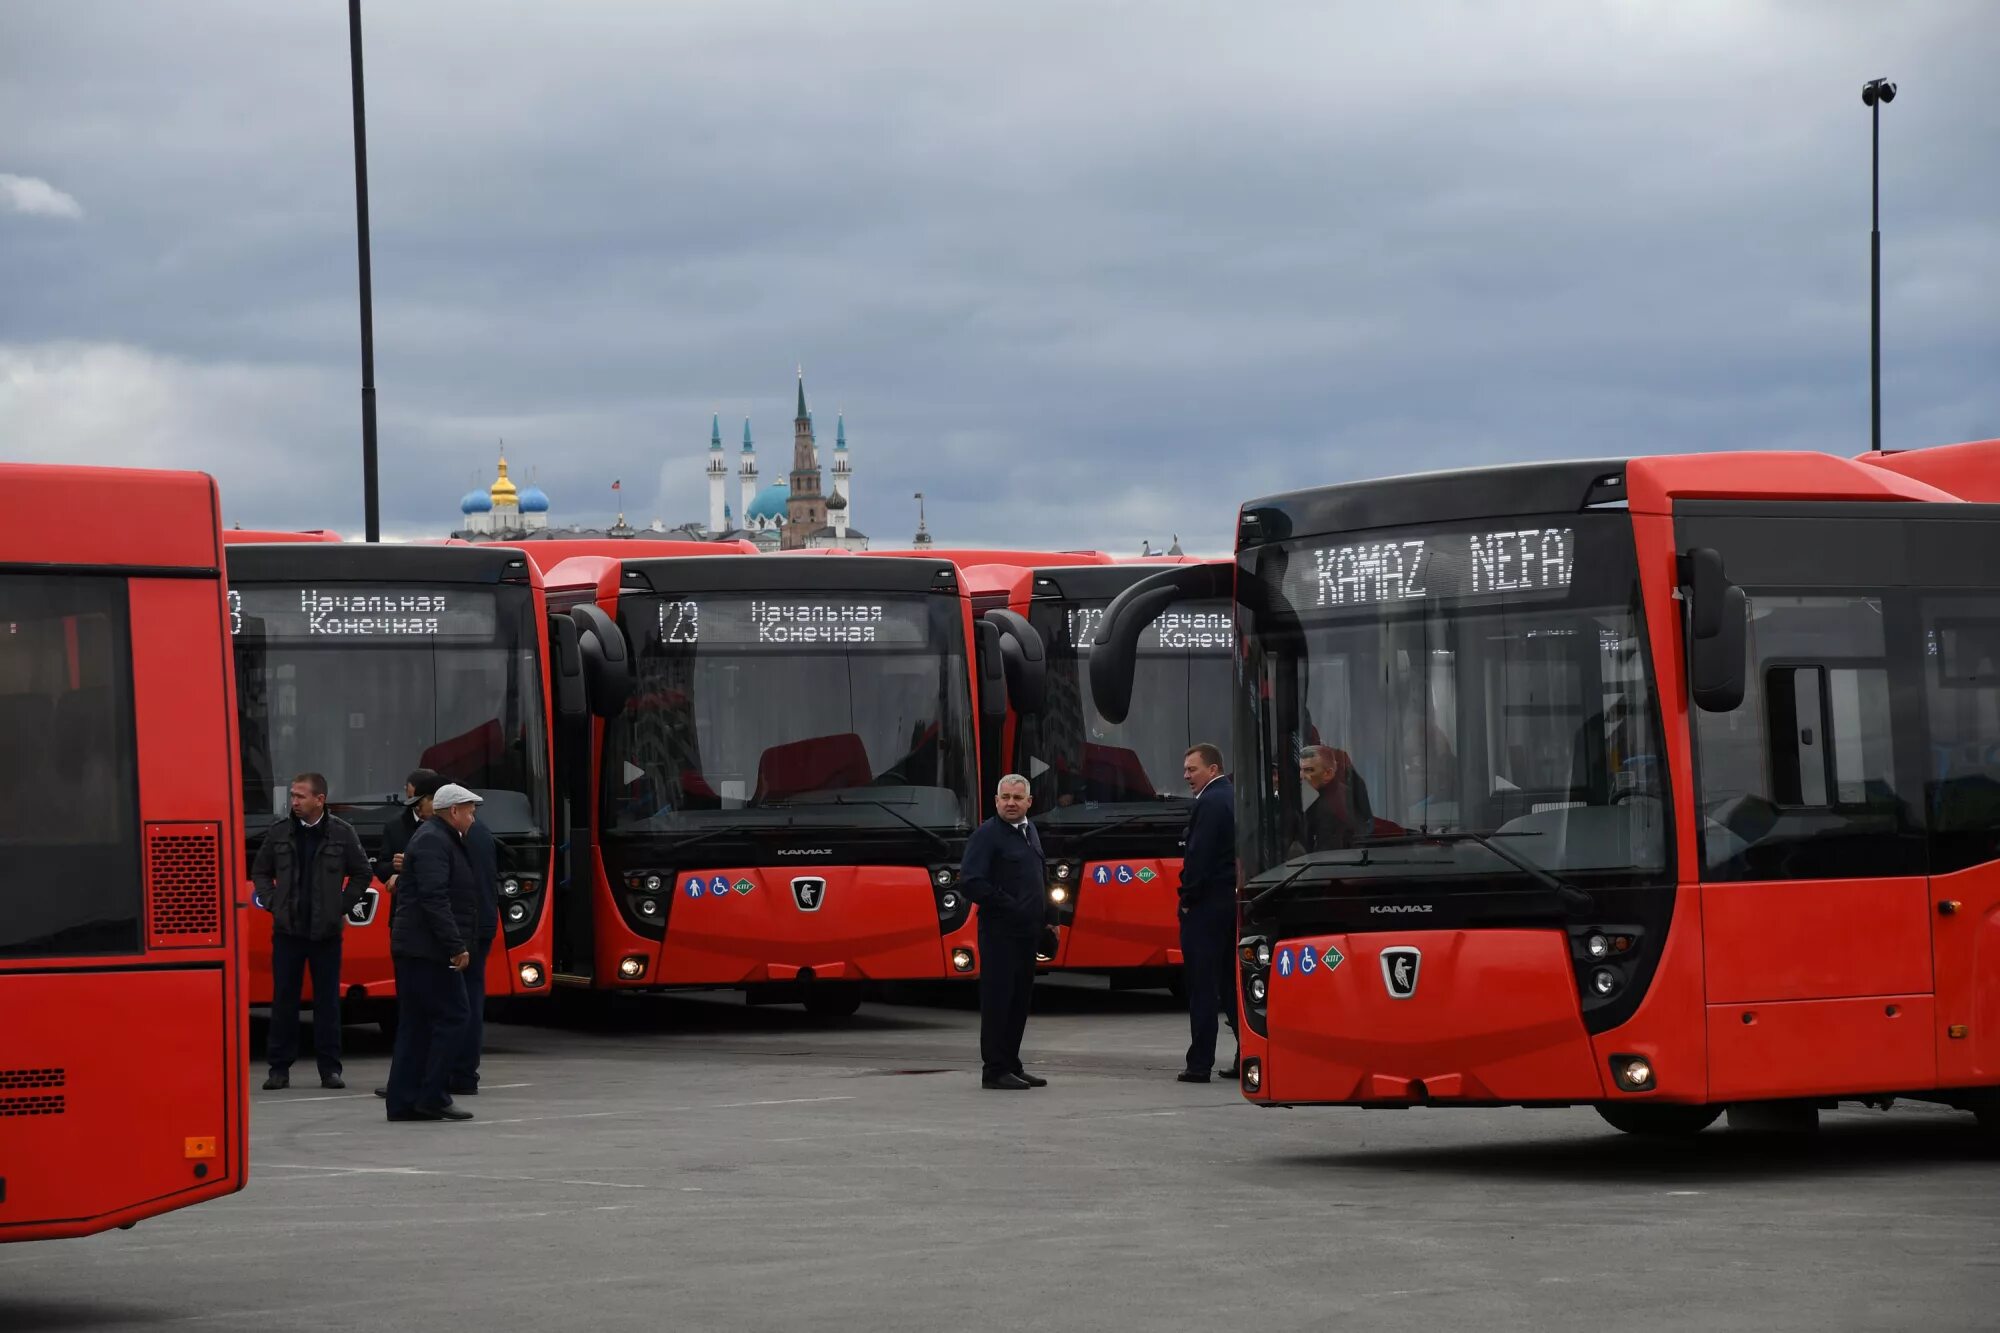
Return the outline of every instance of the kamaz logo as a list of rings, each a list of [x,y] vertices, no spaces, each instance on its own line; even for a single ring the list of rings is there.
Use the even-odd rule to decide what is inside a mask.
[[[780,856],[799,857],[822,857],[832,855],[832,848],[803,848],[801,849],[778,849],[775,854]]]
[[[1370,914],[1430,914],[1433,910],[1433,906],[1428,904],[1396,904],[1392,905],[1376,905],[1369,908]]]

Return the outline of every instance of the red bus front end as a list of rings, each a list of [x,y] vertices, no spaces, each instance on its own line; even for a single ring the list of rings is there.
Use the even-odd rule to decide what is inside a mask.
[[[1661,1134],[1697,1131],[1726,1109],[1798,1123],[1838,1100],[1924,1099],[1995,1115],[2000,1047],[2000,749],[2000,508],[1966,501],[1900,471],[1819,455],[1755,454],[1519,466],[1328,488],[1250,503],[1241,516],[1235,604],[1242,660],[1237,697],[1243,1091],[1260,1105],[1593,1105],[1616,1128]],[[1120,630],[1100,669],[1114,677],[1132,636]]]
[[[1005,708],[993,630],[976,626],[957,569],[946,560],[838,560],[778,554],[669,559],[577,559],[550,572],[560,606],[594,610],[615,632],[631,674],[629,703],[591,728],[587,752],[563,767],[589,780],[571,799],[591,820],[588,913],[564,911],[558,980],[607,988],[741,987],[768,999],[796,995],[820,1011],[852,1011],[861,981],[969,977],[978,967],[970,904],[955,887],[964,840],[979,820],[977,708]]]
[[[0,1241],[83,1236],[239,1190],[247,1179],[247,1023],[243,981],[245,920],[233,705],[218,503],[213,481],[201,474],[0,465],[0,485],[20,510],[0,539],[0,978]],[[148,517],[114,531],[77,525],[74,516],[111,506]]]
[[[479,819],[493,831],[502,849],[500,933],[487,961],[488,997],[547,995],[554,944],[550,889],[557,843],[551,762],[550,628],[539,571],[517,550],[505,547],[294,543],[231,545],[228,552],[248,859],[269,829],[286,818],[288,783],[302,771],[326,776],[331,810],[354,825],[375,865],[374,883],[343,929],[343,1019],[393,1022],[395,989],[389,946],[390,882],[395,872],[385,842],[395,824],[409,819],[403,787],[410,771],[427,767],[483,796]],[[271,918],[258,912],[250,928],[250,1003],[270,1003]]]

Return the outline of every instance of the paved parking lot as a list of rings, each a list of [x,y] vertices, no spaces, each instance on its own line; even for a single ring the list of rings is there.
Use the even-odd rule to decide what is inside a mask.
[[[644,997],[588,1024],[495,1024],[475,1123],[388,1125],[369,1089],[386,1070],[386,1044],[351,1030],[350,1094],[255,1092],[253,1181],[241,1195],[95,1239],[0,1248],[0,1330],[184,1327],[726,1329],[1035,1327],[1091,1329],[1990,1329],[2000,1323],[2000,1164],[1962,1118],[1921,1109],[1830,1114],[1817,1141],[1787,1147],[1714,1132],[1668,1149],[1616,1136],[1587,1111],[1261,1111],[1242,1105],[1230,1084],[1175,1084],[1185,1024],[1164,996],[1064,984],[1040,987],[1026,1055],[1051,1088],[1003,1095],[977,1088],[975,1014],[965,1007],[870,1003],[853,1020],[811,1020],[794,1007],[749,1008],[731,996]]]

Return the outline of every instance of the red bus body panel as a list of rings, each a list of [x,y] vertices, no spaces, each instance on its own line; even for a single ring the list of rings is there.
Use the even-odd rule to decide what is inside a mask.
[[[0,1241],[83,1236],[240,1190],[248,1176],[248,1038],[243,976],[248,895],[243,886],[235,713],[218,497],[213,481],[200,474],[0,465],[0,485],[18,504],[18,518],[0,537],[0,566],[90,575],[95,567],[124,580],[129,630],[139,884],[132,891],[143,906],[138,953],[0,958]],[[141,525],[78,525],[74,516],[107,507],[148,516]]]
[[[1073,922],[1062,929],[1059,951],[1051,968],[1098,971],[1181,966],[1182,962],[1178,920],[1180,860],[1177,856],[1083,863]]]

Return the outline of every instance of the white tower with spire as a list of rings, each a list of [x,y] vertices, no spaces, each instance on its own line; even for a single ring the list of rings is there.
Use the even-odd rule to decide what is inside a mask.
[[[739,467],[740,487],[740,502],[739,513],[747,520],[758,490],[758,474],[752,437],[750,419],[746,417],[744,423],[741,459]]]
[[[711,532],[723,532],[727,526],[727,514],[726,487],[728,470],[720,433],[718,412],[712,419],[711,441],[707,463],[708,497],[708,526]]]

